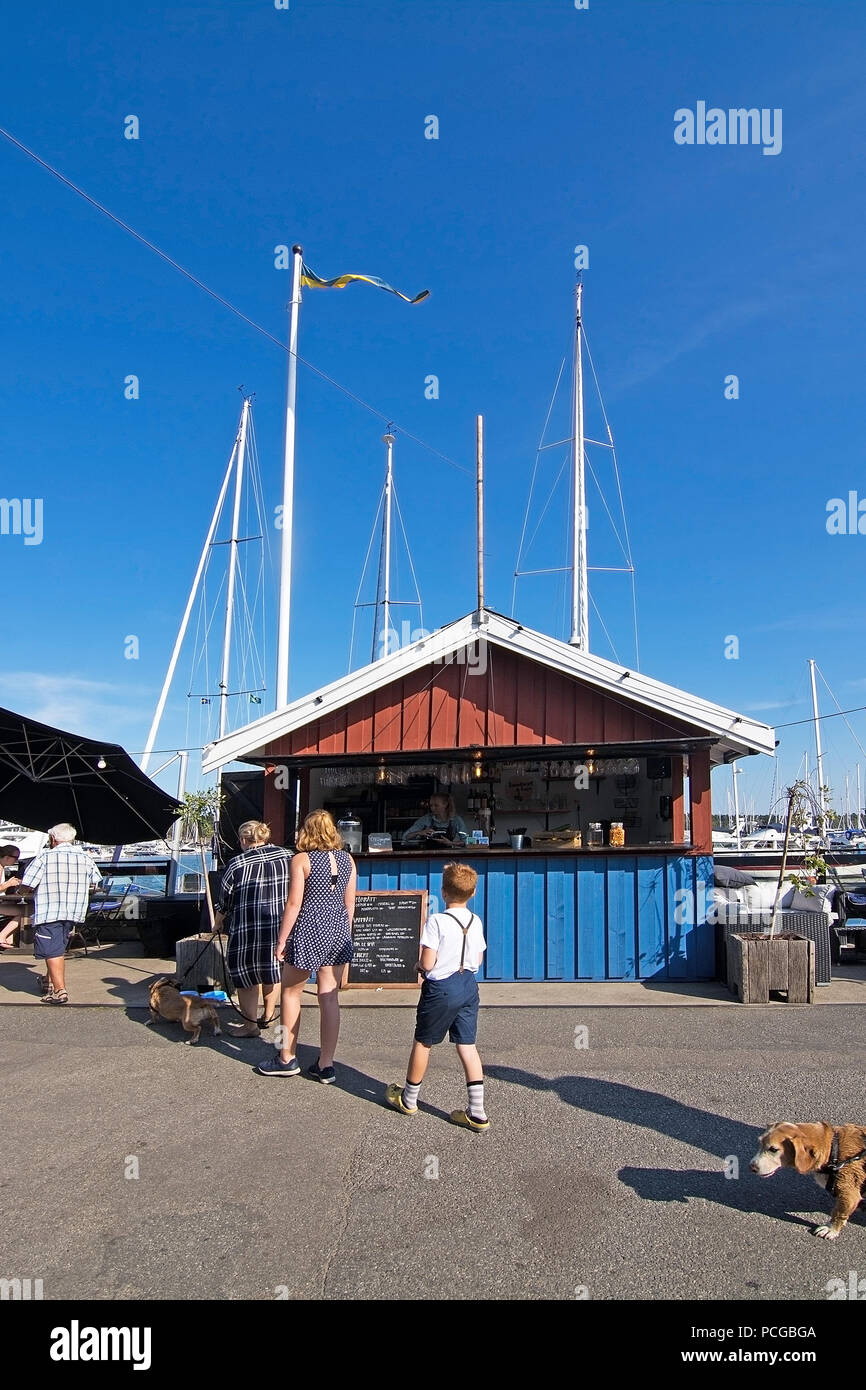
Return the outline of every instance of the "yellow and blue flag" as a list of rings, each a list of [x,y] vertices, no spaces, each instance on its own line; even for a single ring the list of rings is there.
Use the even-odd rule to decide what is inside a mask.
[[[388,284],[379,278],[360,274],[347,273],[330,280],[324,280],[311,271],[307,265],[302,264],[301,285],[310,288],[343,288],[350,283],[355,281],[366,282],[396,295],[407,303],[415,304],[420,302],[430,295],[430,291],[425,289],[415,296],[411,298]]]

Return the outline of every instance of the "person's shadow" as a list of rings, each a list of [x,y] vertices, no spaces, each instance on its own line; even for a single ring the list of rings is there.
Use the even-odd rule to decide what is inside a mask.
[[[761,1179],[751,1173],[749,1163],[756,1150],[759,1136],[767,1126],[756,1126],[700,1109],[662,1094],[591,1076],[567,1075],[549,1080],[519,1069],[495,1065],[485,1067],[486,1075],[506,1083],[555,1093],[563,1102],[586,1112],[638,1125],[714,1155],[719,1162],[705,1170],[677,1170],[624,1165],[617,1170],[618,1177],[645,1201],[687,1202],[690,1197],[711,1201],[738,1211],[761,1214],[807,1227],[814,1223],[791,1213],[788,1208],[812,1210],[811,1198],[819,1196],[817,1186],[792,1170],[780,1170],[771,1178]]]

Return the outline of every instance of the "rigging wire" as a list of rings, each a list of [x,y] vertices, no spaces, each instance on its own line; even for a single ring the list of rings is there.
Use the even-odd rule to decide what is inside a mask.
[[[836,705],[841,717],[843,717],[845,723],[852,738],[861,752],[866,758],[866,751],[854,731],[841,708],[837,698],[829,685],[820,668],[816,664],[816,668],[828,692]]]
[[[286,355],[290,355],[290,348],[273,334],[183,266],[20,141],[7,130],[0,126],[0,135],[71,190],[222,306],[281,349]],[[323,380],[408,439],[464,474],[473,477],[474,471],[457,462],[395,422],[391,415],[382,412],[296,352],[296,360]]]
[[[533,469],[531,476],[529,494],[524,514],[516,564],[513,579],[511,611],[513,617],[516,604],[516,586],[523,554],[524,541],[533,497],[533,493],[544,439],[559,389],[561,379],[567,358],[563,357],[559,370],[551,399],[539,439]]]

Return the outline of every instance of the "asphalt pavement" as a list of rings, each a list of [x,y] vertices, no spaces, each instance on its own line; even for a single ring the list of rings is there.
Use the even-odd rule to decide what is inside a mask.
[[[813,1238],[809,1229],[829,1207],[826,1195],[811,1179],[789,1171],[762,1181],[747,1171],[758,1133],[781,1119],[866,1123],[862,1081],[866,1052],[860,1007],[493,1007],[482,1009],[479,1040],[487,1071],[488,1134],[474,1135],[450,1125],[447,1113],[465,1102],[462,1072],[448,1043],[435,1050],[418,1115],[406,1118],[384,1107],[384,1083],[403,1079],[412,1030],[411,1012],[381,1005],[344,1009],[337,1086],[257,1076],[252,1066],[271,1051],[267,1040],[210,1039],[189,1048],[175,1024],[148,1028],[141,1007],[36,1007],[10,1001],[0,1009],[0,1053],[5,1091],[0,1149],[3,1207],[0,1276],[42,1279],[45,1299],[575,1299],[827,1299],[828,1280],[866,1274],[866,1224],[858,1214],[835,1244]],[[305,1010],[299,1057],[306,1064],[315,1059],[315,1010]]]

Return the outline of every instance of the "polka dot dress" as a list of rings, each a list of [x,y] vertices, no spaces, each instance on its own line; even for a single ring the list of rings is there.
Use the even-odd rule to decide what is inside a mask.
[[[332,851],[310,850],[310,872],[307,878],[301,910],[287,944],[286,961],[294,967],[315,972],[321,965],[338,965],[350,962],[353,954],[352,942],[344,900],[345,891],[351,876],[353,862],[349,853],[343,850],[333,851],[333,858],[336,863],[336,877],[332,876]]]

